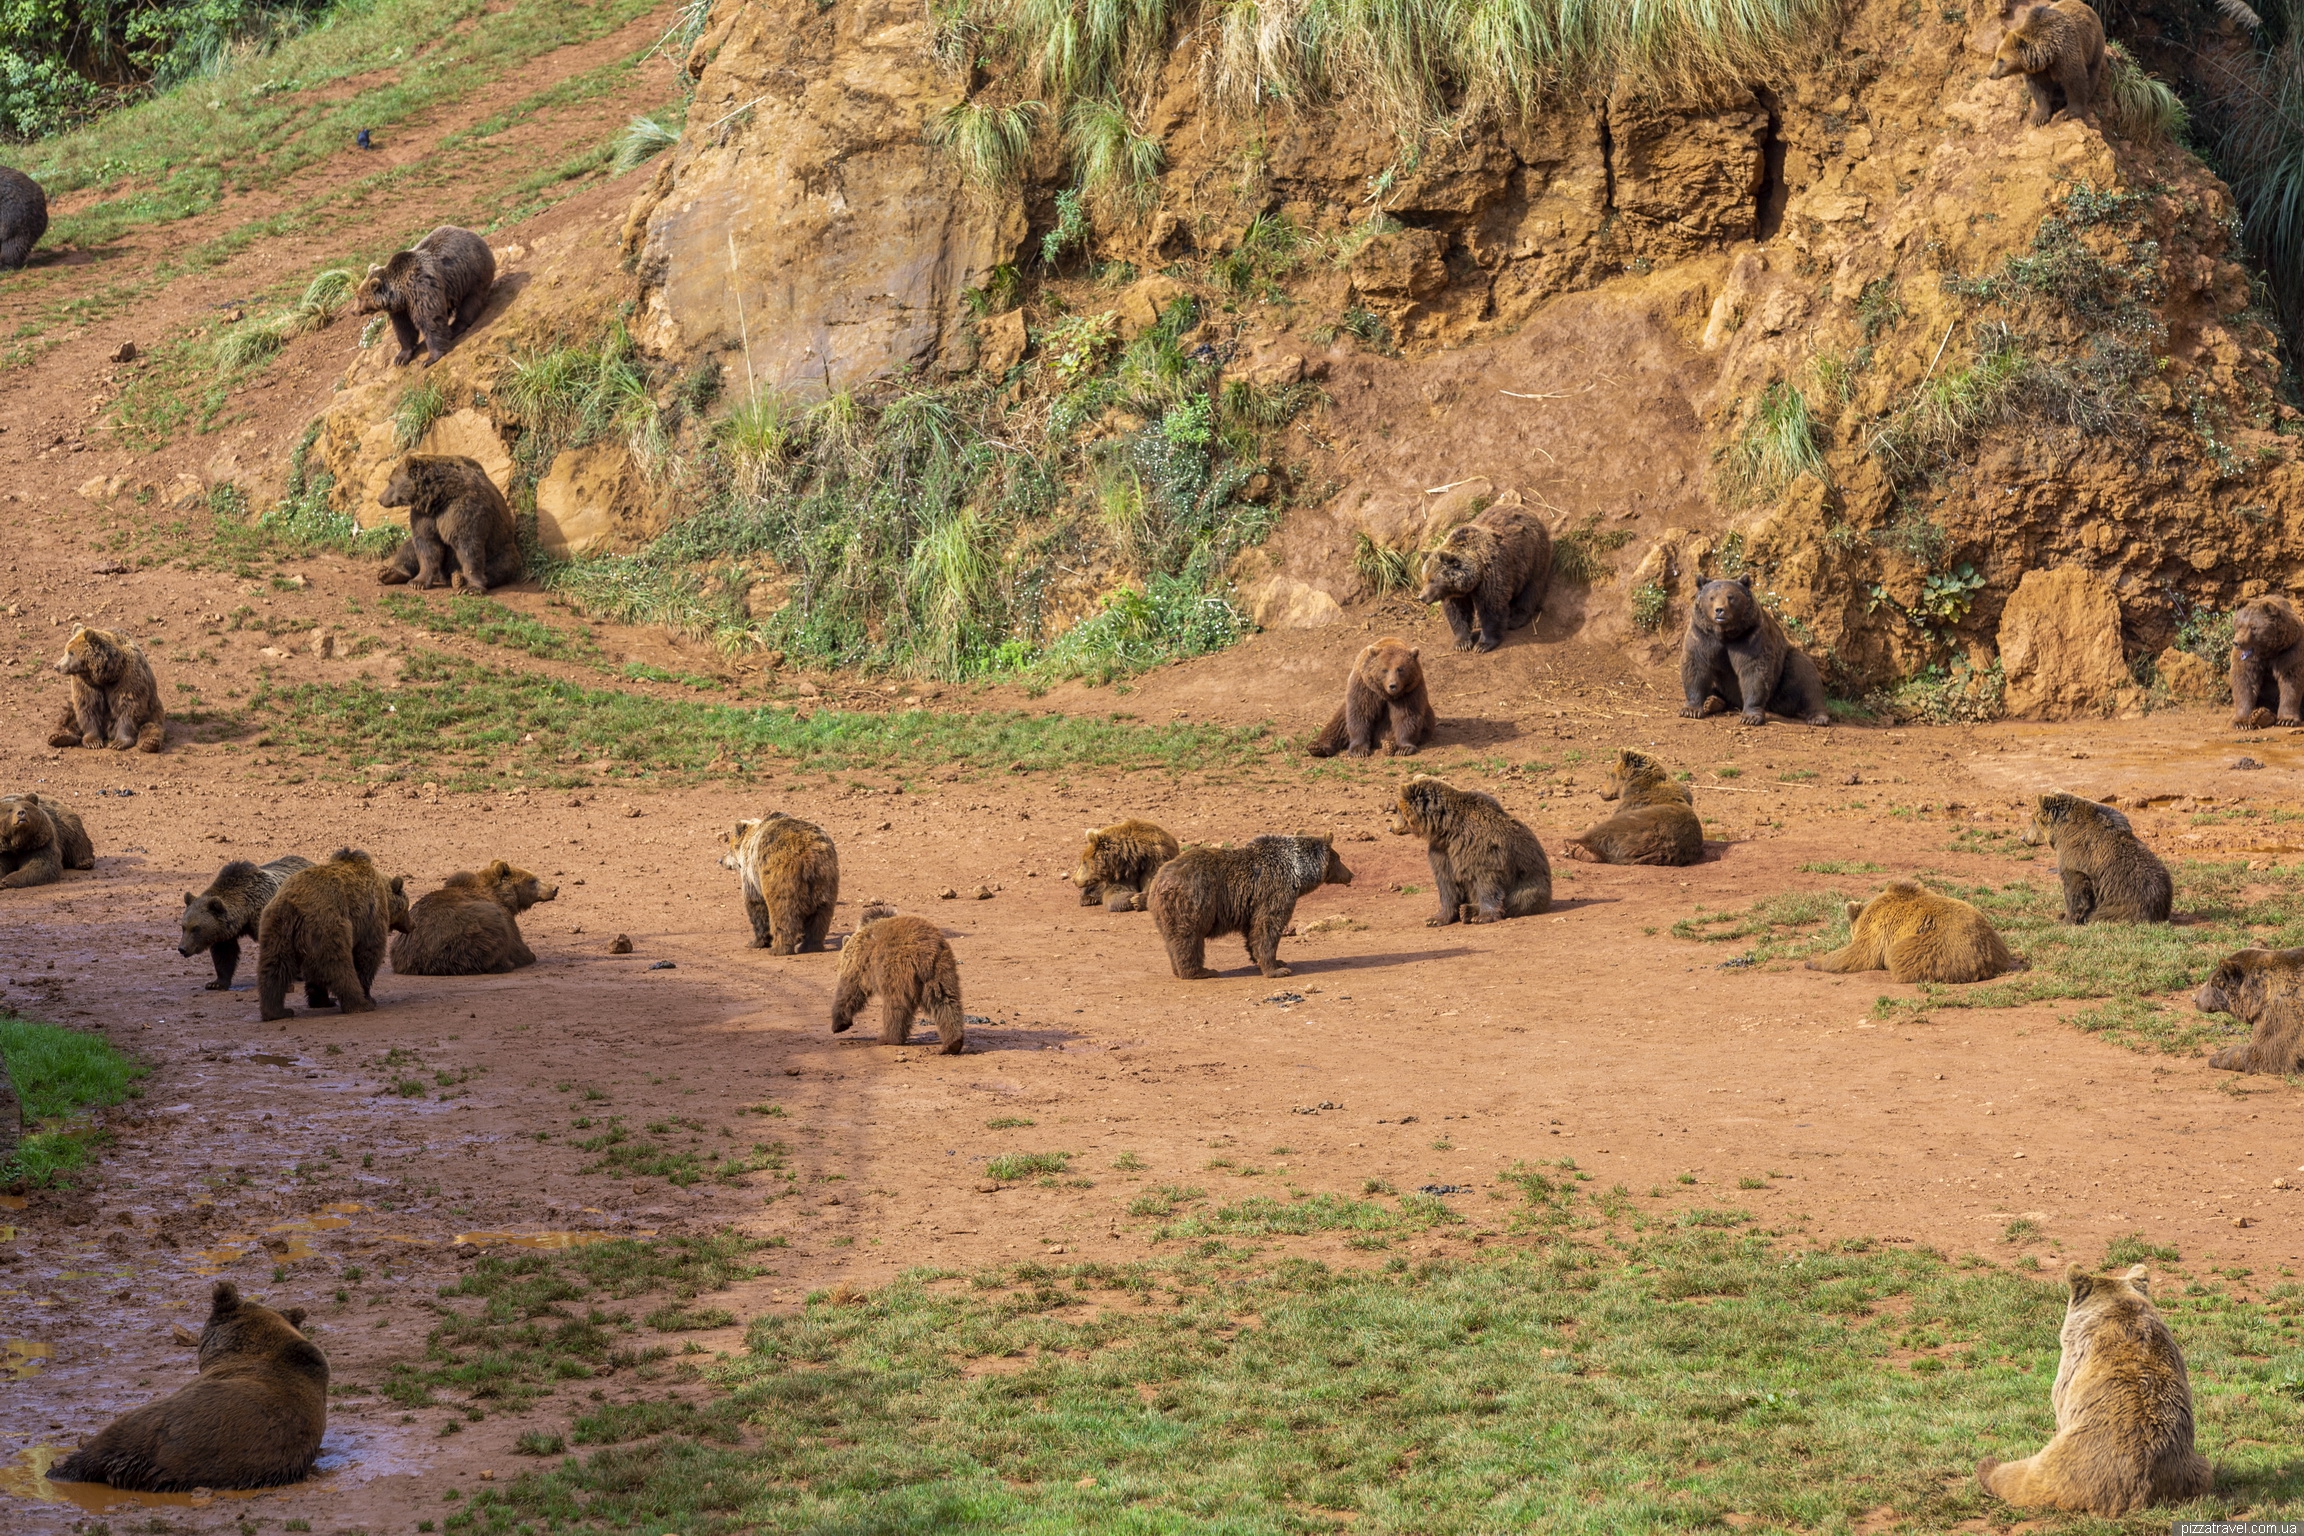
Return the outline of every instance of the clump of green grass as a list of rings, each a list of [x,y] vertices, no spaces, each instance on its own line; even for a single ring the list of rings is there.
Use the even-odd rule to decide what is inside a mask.
[[[1039,101],[1021,101],[1005,107],[966,99],[946,110],[930,128],[930,140],[946,150],[968,184],[983,191],[998,191],[1018,185],[1029,156],[1032,134],[1046,107]]]
[[[2122,43],[2108,40],[2106,47],[2107,74],[2099,111],[2105,125],[2120,136],[2142,142],[2181,138],[2189,125],[2189,112],[2181,98],[2166,84],[2143,70]]]
[[[1756,963],[1799,957],[1839,947],[1847,942],[1846,896],[1838,891],[1781,893],[1764,899],[1741,911],[1699,912],[1674,923],[1669,931],[1674,937],[1711,943],[1757,938],[1750,954]]]
[[[584,627],[560,628],[520,613],[495,600],[459,594],[440,602],[409,593],[387,592],[379,601],[378,608],[398,620],[437,634],[457,634],[543,658],[604,665],[605,656],[591,632]]]
[[[1165,152],[1157,139],[1140,132],[1122,103],[1106,96],[1075,100],[1065,114],[1065,142],[1073,164],[1077,188],[1085,194],[1104,203],[1137,210],[1149,205],[1156,193],[1155,182],[1165,163]]]
[[[1735,502],[1751,502],[1779,496],[1805,476],[1829,483],[1830,476],[1807,400],[1796,384],[1782,380],[1767,389],[1745,417],[1720,459],[1722,487]]]
[[[1908,478],[1964,453],[1986,428],[2014,417],[2032,366],[2007,325],[1993,322],[1978,328],[1973,360],[1923,380],[1872,437],[1869,450],[1896,474]]]
[[[1553,544],[1553,572],[1556,578],[1580,585],[1591,585],[1611,573],[1605,557],[1629,543],[1635,535],[1630,529],[1602,529],[1598,513],[1592,513],[1576,524],[1564,526],[1555,534]]]
[[[1644,633],[1652,633],[1662,628],[1669,615],[1671,604],[1670,595],[1660,584],[1650,583],[1632,589],[1629,600],[1629,615],[1634,628]]]
[[[354,278],[348,269],[332,269],[316,275],[297,304],[266,316],[247,319],[221,333],[214,348],[216,367],[227,375],[245,372],[268,360],[298,336],[329,325],[350,299]]]
[[[674,147],[678,143],[679,129],[677,125],[669,126],[652,117],[635,115],[617,137],[610,165],[613,174],[621,175],[630,172],[658,154]]]
[[[451,400],[445,384],[427,373],[422,380],[409,386],[396,404],[393,415],[395,444],[403,452],[415,449],[438,420],[450,411]]]
[[[1066,1152],[1006,1153],[990,1159],[987,1164],[987,1176],[1005,1182],[1018,1181],[1042,1175],[1059,1175],[1068,1172],[1070,1153]]]
[[[697,1150],[698,1136],[691,1136],[689,1147],[677,1148],[664,1142],[637,1137],[616,1117],[611,1117],[600,1134],[575,1142],[577,1149],[595,1156],[579,1173],[625,1179],[657,1176],[678,1187],[686,1187],[710,1178],[735,1185],[743,1174],[782,1168],[788,1148],[783,1142],[753,1143],[749,1155],[713,1161],[708,1152]],[[649,1127],[652,1134],[664,1134],[672,1127]]]
[[[26,1132],[10,1157],[0,1164],[0,1180],[38,1186],[65,1182],[64,1176],[90,1162],[105,1139],[90,1113],[140,1095],[136,1083],[149,1069],[96,1034],[35,1021],[0,1010],[0,1060],[19,1102]]]
[[[1033,1127],[1037,1122],[1030,1117],[1016,1116],[1002,1116],[989,1119],[986,1123],[987,1129],[996,1130]]]
[[[517,358],[495,394],[504,412],[521,429],[514,450],[516,463],[530,476],[540,476],[560,451],[620,437],[644,468],[656,464],[665,448],[665,426],[653,396],[647,368],[630,334],[619,321],[595,347],[563,346]]]
[[[1377,543],[1364,532],[1356,532],[1354,538],[1354,567],[1363,584],[1371,594],[1381,595],[1414,589],[1419,579],[1416,552],[1398,550]]]

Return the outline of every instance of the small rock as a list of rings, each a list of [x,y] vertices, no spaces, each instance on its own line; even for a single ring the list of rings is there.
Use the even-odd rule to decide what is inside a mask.
[[[804,680],[796,685],[795,691],[800,697],[813,699],[821,696],[821,690],[815,683]]]
[[[335,636],[322,628],[313,632],[310,638],[309,646],[312,654],[319,659],[329,659],[335,655],[336,647]]]
[[[183,1347],[197,1347],[200,1341],[198,1334],[180,1324],[173,1324],[171,1328],[171,1339],[174,1344]]]
[[[788,1067],[784,1069],[784,1074],[788,1077],[798,1077],[802,1075],[801,1069],[796,1067]]]
[[[892,821],[888,820],[884,820],[876,824],[875,830],[884,832],[892,830]]]
[[[93,574],[104,575],[114,575],[127,574],[132,568],[128,563],[115,559],[97,564],[93,569]]]
[[[476,1258],[482,1250],[476,1245],[468,1242],[459,1242],[453,1246],[452,1252],[457,1259],[466,1261]]]
[[[581,795],[572,795],[567,802],[568,808],[580,808],[584,803]]]
[[[608,953],[621,955],[633,953],[633,941],[625,934],[619,933],[613,937],[608,946]]]
[[[139,349],[133,339],[122,343],[110,357],[110,361],[117,364],[123,364],[136,361],[140,355]]]
[[[2287,1177],[2279,1177],[2272,1181],[2271,1187],[2275,1189],[2284,1190],[2295,1188]]]
[[[980,884],[974,891],[974,899],[981,901],[993,899],[994,890],[989,886]]]
[[[673,969],[677,968],[675,962],[668,960],[659,960],[651,963],[647,969],[652,971]]]
[[[1844,785],[1858,785],[1861,781],[1859,775],[1853,771],[1841,776],[1839,782]]]
[[[2251,1227],[2255,1224],[2252,1218],[2242,1216],[2232,1217],[2230,1223],[2233,1227],[2245,1229]]]
[[[978,1192],[988,1193],[997,1192],[1001,1186],[997,1181],[989,1179],[978,1180],[975,1187]]]
[[[622,814],[627,818],[638,818],[642,813],[638,807],[628,804],[623,809]]]
[[[1062,1245],[1052,1245],[1046,1249],[1047,1254],[1053,1256],[1066,1254],[1067,1249]],[[1092,1483],[1093,1479],[1087,1480]]]
[[[2234,761],[2230,766],[2233,770],[2242,771],[2251,771],[2262,770],[2265,765],[2250,756],[2242,756]]]
[[[957,899],[957,891],[952,887],[948,886],[940,889],[937,893],[938,899],[949,900]]]

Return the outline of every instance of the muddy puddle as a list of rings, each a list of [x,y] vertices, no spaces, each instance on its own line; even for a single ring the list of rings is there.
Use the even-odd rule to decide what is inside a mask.
[[[196,1490],[162,1493],[121,1490],[98,1483],[59,1481],[48,1476],[49,1470],[72,1453],[72,1447],[41,1443],[20,1450],[10,1463],[0,1464],[0,1497],[68,1507],[99,1515],[134,1509],[203,1509],[218,1503],[334,1492],[340,1487],[378,1477],[416,1472],[422,1464],[398,1438],[368,1428],[329,1429],[312,1476],[293,1484],[258,1490]]]

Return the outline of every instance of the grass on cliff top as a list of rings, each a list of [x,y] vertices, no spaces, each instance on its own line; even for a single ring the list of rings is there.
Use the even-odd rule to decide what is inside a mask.
[[[0,1059],[20,1101],[25,1133],[13,1156],[0,1161],[0,1183],[50,1184],[91,1160],[104,1134],[89,1121],[89,1111],[113,1105],[141,1093],[134,1085],[149,1069],[95,1034],[39,1022],[0,1010]]]

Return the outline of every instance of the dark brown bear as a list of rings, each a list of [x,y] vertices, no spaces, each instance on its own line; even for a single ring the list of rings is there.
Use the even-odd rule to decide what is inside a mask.
[[[2304,725],[2304,624],[2286,599],[2268,596],[2243,604],[2234,614],[2230,679],[2236,728]]]
[[[1420,665],[1420,652],[1397,637],[1386,637],[1365,648],[1356,658],[1347,680],[1343,704],[1306,750],[1313,757],[1331,757],[1342,751],[1361,758],[1372,754],[1378,735],[1389,723],[1390,735],[1384,745],[1388,755],[1413,755],[1430,737],[1437,723]]]
[[[833,1033],[846,1032],[871,995],[882,999],[882,1044],[906,1045],[915,1015],[925,1012],[936,1025],[943,1054],[960,1054],[965,1048],[965,1020],[954,954],[940,930],[925,918],[895,915],[893,907],[873,906],[861,913],[859,927],[841,948],[832,1020]]]
[[[1071,878],[1079,888],[1081,906],[1105,905],[1113,913],[1146,910],[1145,893],[1158,869],[1177,856],[1181,848],[1173,835],[1152,822],[1133,818],[1101,829],[1087,828],[1085,846]]]
[[[24,266],[33,248],[46,231],[48,223],[47,201],[44,190],[27,175],[11,167],[0,166],[0,270],[15,270]]]
[[[1328,837],[1262,835],[1239,850],[1191,847],[1163,866],[1154,878],[1147,902],[1169,953],[1174,974],[1181,979],[1204,979],[1219,974],[1205,966],[1205,940],[1231,932],[1243,935],[1250,958],[1265,977],[1284,977],[1293,973],[1278,961],[1277,944],[1292,919],[1297,899],[1323,884],[1350,885],[1353,875],[1334,852]]]
[[[1688,788],[1672,779],[1666,765],[1640,752],[1624,748],[1610,766],[1607,785],[1600,791],[1601,799],[1620,802],[1618,813],[1565,844],[1565,855],[1574,860],[1624,865],[1686,866],[1701,860],[1704,836]]]
[[[2107,56],[2103,24],[2087,0],[2055,0],[2003,10],[2007,21],[1988,77],[1997,81],[2015,73],[2024,75],[2033,100],[2027,120],[2034,128],[2067,118],[2089,121],[2105,79]]]
[[[1778,621],[1759,604],[1749,578],[1705,582],[1696,595],[1684,641],[1682,672],[1686,718],[1700,718],[1736,709],[1747,726],[1763,725],[1770,712],[1822,727],[1830,723],[1821,676],[1813,661],[1791,645]]]
[[[160,752],[165,740],[165,716],[154,674],[140,646],[128,636],[80,626],[53,668],[72,679],[72,702],[62,713],[48,743],[54,747],[135,749],[150,753]]]
[[[0,888],[23,888],[59,882],[65,869],[86,870],[93,868],[92,844],[78,815],[65,807],[42,799],[36,792],[0,797]]]
[[[197,1377],[173,1395],[119,1417],[47,1474],[54,1481],[105,1483],[117,1489],[151,1492],[252,1489],[295,1483],[310,1474],[325,1432],[329,1364],[324,1354],[299,1331],[306,1314],[301,1307],[279,1312],[241,1298],[233,1281],[218,1281],[212,1291],[212,1310],[199,1340]]]
[[[1396,835],[1425,837],[1437,889],[1438,909],[1426,925],[1442,926],[1458,922],[1485,923],[1547,912],[1551,902],[1551,876],[1547,858],[1534,834],[1488,794],[1458,790],[1435,777],[1418,775],[1401,787],[1390,829]]]
[[[415,901],[406,931],[391,942],[391,962],[396,975],[495,975],[535,963],[535,956],[522,939],[515,918],[535,904],[555,900],[558,887],[544,884],[536,875],[499,859],[478,872],[466,871],[448,877],[442,888]]]
[[[484,238],[469,229],[441,225],[412,247],[396,253],[380,266],[372,266],[355,293],[351,308],[355,315],[388,314],[400,348],[394,366],[405,366],[414,358],[420,333],[429,365],[437,362],[457,337],[471,327],[485,306],[496,276],[495,256]]]
[[[2028,845],[2048,844],[2056,854],[2065,898],[2064,921],[2078,925],[2093,921],[2169,922],[2174,888],[2167,866],[2139,840],[2126,816],[2114,808],[2061,792],[2040,795],[2033,820],[2021,839]]]
[[[1453,531],[1425,558],[1420,603],[1442,602],[1458,649],[1491,652],[1500,646],[1508,630],[1525,627],[1540,610],[1551,573],[1551,533],[1539,517],[1520,507],[1493,507]]]
[[[738,823],[724,838],[723,866],[740,873],[744,899],[754,935],[753,945],[781,956],[822,950],[839,900],[839,868],[836,846],[819,826],[778,813]]]
[[[389,585],[411,582],[422,589],[449,585],[479,594],[521,579],[525,570],[514,517],[506,500],[477,461],[462,456],[410,455],[400,463],[379,502],[386,507],[409,507],[409,539],[378,572],[379,583]]]
[[[289,876],[312,865],[310,860],[290,854],[260,867],[244,859],[228,863],[201,895],[185,894],[179,953],[187,958],[206,948],[215,968],[215,979],[206,985],[206,990],[229,990],[239,961],[241,938],[257,936],[262,914]]]
[[[2210,1067],[2237,1072],[2286,1075],[2304,1071],[2304,983],[2304,949],[2267,950],[2250,948],[2228,956],[2195,995],[2195,1008],[2202,1013],[2228,1012],[2253,1028],[2248,1042],[2222,1049],[2209,1058]]]
[[[370,988],[383,959],[390,932],[408,929],[410,910],[403,876],[383,877],[366,852],[340,848],[328,861],[292,874],[262,914],[259,927],[259,988],[261,1017],[268,1021],[294,1017],[285,997],[297,980],[304,982],[307,1006],[320,1009],[337,1002],[344,1014],[374,1010]]]

